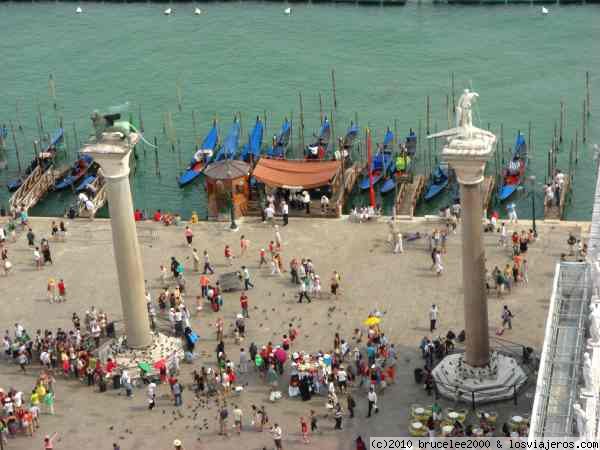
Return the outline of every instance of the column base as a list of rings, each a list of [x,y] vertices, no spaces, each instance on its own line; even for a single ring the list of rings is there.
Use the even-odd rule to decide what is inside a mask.
[[[434,369],[432,373],[438,390],[442,396],[456,401],[473,402],[473,393],[475,393],[475,402],[491,402],[513,398],[516,387],[517,392],[527,381],[527,376],[514,358],[492,351],[489,364],[483,367],[473,367],[464,362],[464,354],[452,354],[445,357]]]
[[[137,374],[138,366],[139,362],[146,362],[150,365],[152,372],[158,372],[152,365],[163,358],[169,367],[169,361],[176,357],[178,361],[184,358],[184,352],[181,338],[174,337],[159,333],[149,333],[153,335],[151,343],[148,347],[141,349],[133,349],[126,346],[126,336],[121,336],[107,342],[98,349],[98,357],[105,362],[107,358],[111,358],[117,363],[120,368],[129,370],[131,375]]]

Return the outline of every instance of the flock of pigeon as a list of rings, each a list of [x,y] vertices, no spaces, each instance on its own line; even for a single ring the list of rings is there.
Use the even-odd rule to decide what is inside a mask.
[[[168,16],[173,14],[174,11],[173,8],[168,8],[163,11],[163,14]],[[199,15],[203,14],[203,11],[199,8],[195,7],[193,14],[195,15]],[[291,15],[292,10],[291,7],[289,7],[284,9],[284,15]],[[83,8],[81,7],[77,7],[76,10],[76,14],[82,14],[83,12]]]

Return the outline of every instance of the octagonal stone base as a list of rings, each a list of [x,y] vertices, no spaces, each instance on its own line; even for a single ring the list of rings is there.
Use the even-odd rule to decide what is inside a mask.
[[[490,363],[483,367],[472,367],[464,362],[464,354],[451,354],[444,358],[434,369],[432,373],[438,390],[442,396],[454,400],[472,402],[474,393],[476,402],[491,402],[513,398],[516,388],[517,392],[527,381],[527,376],[514,358],[494,352],[490,355]]]

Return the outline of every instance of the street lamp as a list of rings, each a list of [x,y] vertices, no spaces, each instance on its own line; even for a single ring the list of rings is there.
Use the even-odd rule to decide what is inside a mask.
[[[531,183],[531,191],[532,213],[533,218],[532,222],[532,225],[534,237],[537,237],[536,219],[535,200],[535,188],[536,176],[532,175],[528,178]]]
[[[227,175],[230,181],[230,218],[231,220],[230,229],[234,231],[238,229],[238,227],[235,221],[235,211],[234,202],[233,189],[234,189],[231,170],[227,170]]]

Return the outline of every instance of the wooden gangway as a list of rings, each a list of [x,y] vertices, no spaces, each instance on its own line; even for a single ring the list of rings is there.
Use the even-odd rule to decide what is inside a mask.
[[[558,206],[554,201],[550,204],[549,202],[544,201],[544,220],[562,220],[564,216],[567,201],[568,201],[571,188],[571,176],[565,175],[564,181],[563,188],[560,194],[560,201]]]
[[[425,186],[426,177],[423,175],[415,175],[411,183],[403,183],[398,186],[398,194],[395,200],[396,214],[399,216],[413,217],[419,197],[420,198]]]
[[[99,209],[103,207],[107,200],[107,192],[105,180],[100,168],[98,172],[96,179],[89,185],[95,192],[95,195],[90,200],[93,206],[91,210],[87,209],[85,204],[79,202],[78,211],[78,217],[93,219]]]
[[[14,192],[9,201],[9,208],[11,212],[20,211],[22,207],[27,211],[34,207],[50,190],[53,186],[56,180],[65,174],[69,170],[69,166],[58,169],[51,167],[44,171],[41,166],[38,165],[23,182],[21,186]]]

